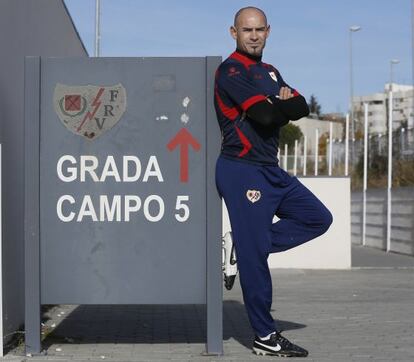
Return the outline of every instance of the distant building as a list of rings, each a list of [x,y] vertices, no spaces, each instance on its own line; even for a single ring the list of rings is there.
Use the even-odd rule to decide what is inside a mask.
[[[335,112],[333,113],[325,113],[321,116],[321,120],[337,122],[345,122],[345,115],[342,113]]]
[[[369,132],[372,134],[385,134],[387,130],[388,113],[389,93],[390,84],[389,83],[384,86],[384,92],[363,96],[357,96],[353,98],[353,103],[354,119],[356,120],[357,128],[362,130],[363,126],[364,108],[364,103],[368,103],[368,120]],[[414,116],[413,87],[409,85],[403,85],[392,83],[393,95],[393,128],[394,130],[402,126],[404,126],[410,129],[414,128]]]
[[[300,128],[303,134],[303,135],[307,137],[307,151],[314,154],[315,144],[315,140],[316,134],[315,130],[318,129],[319,133],[319,140],[322,135],[329,136],[329,127],[330,121],[332,121],[333,129],[332,136],[333,140],[338,141],[343,139],[344,135],[344,117],[339,114],[335,114],[337,117],[331,117],[327,119],[319,119],[304,117],[297,121],[293,121],[292,123]],[[283,149],[283,144],[279,146]],[[325,118],[328,115],[324,115]]]

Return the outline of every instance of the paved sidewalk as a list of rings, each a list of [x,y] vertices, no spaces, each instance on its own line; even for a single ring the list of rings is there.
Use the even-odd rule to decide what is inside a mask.
[[[414,257],[406,255],[389,252],[388,253],[376,248],[366,247],[354,245],[352,248],[352,266],[356,268],[379,268],[377,267],[386,268],[414,268]]]
[[[359,268],[345,271],[321,270],[273,270],[273,315],[286,336],[309,350],[310,354],[306,361],[414,361],[414,315],[413,311],[414,295],[414,268],[396,265],[392,268],[363,269]],[[242,302],[240,286],[236,280],[236,287],[230,292],[224,291],[224,356],[216,357],[202,356],[205,338],[205,307],[192,305],[186,306],[59,306],[50,309],[50,319],[45,320],[44,331],[48,334],[43,343],[47,352],[46,356],[24,357],[22,346],[10,351],[4,360],[19,361],[188,361],[269,361],[282,358],[258,357],[251,353],[252,334]],[[354,258],[356,253],[364,265],[365,252],[369,254],[369,264],[376,256],[379,264],[385,255],[368,249],[354,248]]]

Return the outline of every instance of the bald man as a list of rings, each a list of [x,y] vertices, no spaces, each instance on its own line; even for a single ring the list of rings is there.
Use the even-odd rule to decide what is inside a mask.
[[[305,349],[293,344],[281,335],[270,312],[272,301],[272,283],[267,261],[269,253],[282,252],[302,244],[326,232],[332,222],[332,214],[296,177],[292,177],[279,167],[277,158],[279,134],[280,129],[290,121],[299,119],[309,114],[307,103],[297,90],[286,84],[280,73],[274,66],[262,62],[262,53],[271,30],[263,11],[254,7],[248,7],[238,10],[229,34],[236,40],[237,49],[217,68],[215,86],[215,106],[222,137],[222,149],[216,165],[216,183],[220,196],[224,198],[228,210],[232,231],[223,237],[224,259],[223,267],[226,288],[231,290],[238,267],[245,306],[252,327],[256,335],[253,344],[254,353],[265,355],[305,357],[308,353]],[[271,223],[275,214],[281,220]]]

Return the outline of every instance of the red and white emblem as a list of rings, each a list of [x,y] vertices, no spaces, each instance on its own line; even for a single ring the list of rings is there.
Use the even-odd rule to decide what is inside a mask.
[[[274,81],[277,82],[277,78],[276,74],[272,71],[270,72],[269,73],[269,74]]]
[[[70,86],[58,83],[55,88],[54,93],[54,104],[55,110],[60,119],[67,129],[76,134],[91,140],[96,138],[114,126],[120,119],[126,109],[126,92],[124,87],[120,84],[112,86],[95,86],[91,85],[83,86]]]
[[[249,190],[246,192],[246,196],[249,201],[253,203],[254,203],[260,200],[261,196],[261,192],[256,190]]]
[[[237,70],[238,69],[234,67],[230,67],[228,72],[228,76],[232,76],[240,74],[241,73]]]

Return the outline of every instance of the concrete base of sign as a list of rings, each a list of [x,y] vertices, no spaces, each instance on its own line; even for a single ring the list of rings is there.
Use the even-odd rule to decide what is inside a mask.
[[[299,180],[314,193],[326,206],[331,212],[333,216],[333,223],[327,232],[323,235],[315,239],[300,246],[285,252],[271,254],[268,260],[270,268],[292,268],[315,269],[347,269],[351,267],[351,245],[350,222],[350,179],[346,177],[304,177]],[[223,234],[231,229],[231,228],[225,203],[223,201]],[[274,223],[278,220],[275,216]]]

